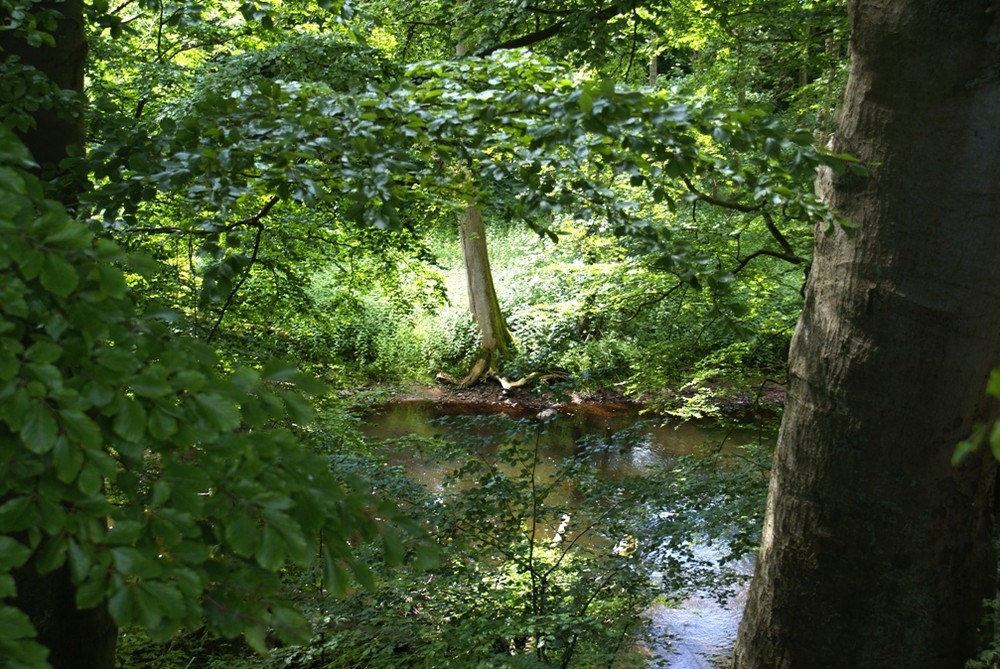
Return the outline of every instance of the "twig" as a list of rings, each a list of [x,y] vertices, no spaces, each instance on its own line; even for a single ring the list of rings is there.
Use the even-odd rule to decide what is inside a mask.
[[[278,202],[280,198],[277,196],[273,196],[256,215],[247,220],[246,226],[256,228],[253,250],[249,263],[243,275],[229,294],[216,320],[207,337],[206,341],[212,341],[236,295],[250,276],[258,256],[261,241],[264,228],[262,220]]]

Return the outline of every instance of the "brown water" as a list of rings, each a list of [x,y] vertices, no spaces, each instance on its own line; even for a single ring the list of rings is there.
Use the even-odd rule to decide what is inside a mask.
[[[602,450],[598,465],[602,475],[611,478],[640,474],[682,455],[696,454],[708,450],[739,451],[739,444],[761,440],[762,434],[746,429],[731,431],[712,426],[689,423],[671,423],[645,418],[629,407],[612,410],[596,406],[578,410],[573,413],[542,416],[539,476],[546,477],[558,462],[575,454],[582,440],[590,438],[617,440],[616,447]],[[648,613],[653,641],[647,649],[651,666],[673,669],[709,669],[731,650],[745,599],[745,591],[741,589],[723,605],[707,593],[698,593],[676,606],[655,605]],[[392,440],[415,435],[421,437],[489,436],[490,428],[462,405],[443,405],[421,400],[394,403],[365,416],[362,426],[363,433],[374,440]],[[404,466],[411,477],[432,490],[441,490],[444,478],[453,466],[421,455],[402,443],[383,451],[392,463]],[[708,545],[695,547],[707,559],[720,559],[723,551]],[[742,566],[748,574],[753,567],[750,560]]]
[[[547,414],[542,416],[544,427],[541,437],[543,458],[553,464],[576,453],[582,439],[595,437],[611,439],[632,427],[636,434],[620,439],[621,448],[605,450],[598,464],[601,474],[610,478],[639,474],[654,467],[669,464],[676,456],[696,454],[712,448],[734,453],[739,445],[758,440],[762,435],[751,429],[726,430],[711,425],[679,422],[671,423],[659,418],[641,416],[637,409],[620,407],[611,410],[596,405],[579,408],[572,413]],[[426,400],[412,400],[387,405],[365,416],[361,428],[366,437],[378,440],[390,440],[410,436],[449,438],[460,434],[486,435],[491,427],[476,428],[474,416],[483,416],[461,405],[442,405]],[[390,454],[393,463],[405,466],[411,477],[433,489],[438,488],[449,464],[431,463],[403,447]],[[463,426],[462,416],[469,417],[469,423]],[[447,422],[436,419],[451,418]]]

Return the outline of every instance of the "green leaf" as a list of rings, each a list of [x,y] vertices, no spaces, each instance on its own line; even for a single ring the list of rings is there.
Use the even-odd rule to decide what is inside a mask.
[[[122,273],[115,267],[109,265],[101,264],[97,266],[99,284],[105,295],[114,298],[120,298],[124,296],[126,291],[126,284]]]
[[[101,491],[103,483],[103,477],[94,467],[88,466],[83,469],[78,477],[77,486],[84,494],[90,497],[96,497]]]
[[[11,537],[0,535],[0,571],[7,571],[24,565],[31,553],[30,549],[27,548]]]
[[[149,415],[148,427],[150,435],[159,440],[165,440],[177,433],[178,427],[177,420],[160,408],[154,406]]]
[[[35,341],[25,352],[24,355],[25,360],[33,362],[46,363],[51,363],[57,361],[61,355],[62,351],[62,347],[49,340],[44,340]]]
[[[385,562],[390,566],[397,566],[402,564],[405,554],[405,547],[398,534],[390,526],[384,526],[381,531]]]
[[[48,246],[58,246],[70,249],[78,249],[85,248],[90,242],[93,235],[87,230],[85,226],[75,221],[64,219],[57,230],[53,231],[44,238],[43,243]]]
[[[441,560],[440,551],[436,545],[426,541],[420,541],[415,548],[414,562],[415,566],[421,569],[432,569],[440,566]]]
[[[990,374],[987,386],[987,393],[993,397],[1000,398],[1000,369],[993,369]]]
[[[998,421],[993,424],[990,435],[990,444],[992,453],[997,460],[1000,460],[1000,421]]]
[[[256,522],[245,513],[239,513],[226,525],[225,532],[226,540],[236,554],[245,557],[249,557],[254,554],[257,549],[260,539],[260,530]]]
[[[82,582],[93,565],[92,557],[90,553],[82,547],[75,541],[75,540],[69,539],[68,546],[69,563],[74,582]]]
[[[6,348],[0,347],[0,380],[4,381],[12,379],[18,372],[20,368],[20,362],[15,354]]]
[[[263,626],[259,624],[254,624],[244,628],[244,637],[251,648],[258,653],[262,655],[267,655],[268,651],[266,644],[266,632]]]
[[[162,567],[154,557],[130,546],[120,546],[111,549],[112,560],[116,570],[124,576],[134,576],[140,578],[155,578],[160,577],[163,571]]]
[[[172,386],[166,381],[167,371],[161,366],[153,366],[145,370],[130,381],[129,385],[135,394],[139,396],[151,398],[160,398],[173,392]]]
[[[347,591],[350,585],[350,578],[349,573],[340,560],[334,558],[328,549],[324,546],[323,553],[323,566],[324,582],[327,588],[336,596],[343,596]]]
[[[374,575],[369,566],[365,563],[356,559],[349,559],[348,563],[355,578],[361,586],[368,590],[374,590],[375,586],[375,582]]]
[[[108,576],[106,567],[100,564],[96,564],[91,567],[90,572],[85,580],[77,586],[75,599],[78,609],[85,609],[92,608],[102,602],[107,597],[106,590]]]
[[[303,645],[309,643],[311,636],[311,631],[309,623],[302,614],[292,608],[284,607],[276,607],[273,612],[270,622],[272,627],[284,643]]]
[[[221,431],[231,431],[240,426],[240,413],[238,407],[232,402],[217,394],[211,393],[199,393],[192,396],[199,415],[209,424]]]
[[[103,446],[103,440],[100,429],[95,422],[82,412],[74,410],[60,410],[59,416],[64,432],[69,439],[87,449],[97,450]]]
[[[978,449],[972,439],[959,442],[956,446],[951,459],[952,466],[956,466],[960,464],[967,455],[976,451]]]
[[[37,454],[42,454],[47,452],[54,446],[58,432],[58,425],[47,404],[37,401],[31,404],[24,424],[21,430],[22,441],[27,449]]]
[[[57,439],[53,451],[53,463],[57,478],[64,483],[70,483],[75,479],[83,464],[84,457],[77,443],[71,441],[61,434]]]
[[[186,609],[184,598],[179,589],[171,584],[154,581],[149,581],[143,583],[140,587],[160,603],[164,617],[176,620],[183,617]]]
[[[50,573],[64,564],[66,560],[67,550],[67,542],[65,536],[53,536],[43,541],[40,548],[35,555],[35,566],[40,574]]]
[[[286,553],[286,547],[283,539],[278,531],[270,525],[265,525],[261,535],[261,540],[254,555],[256,560],[261,566],[270,571],[277,571],[285,561]]]
[[[46,289],[61,297],[67,297],[75,290],[79,282],[79,277],[74,267],[61,255],[53,253],[47,253],[40,273],[40,281]]]
[[[12,606],[5,605],[0,607],[0,627],[4,632],[4,636],[12,639],[29,638],[35,636],[35,631],[27,615],[20,610]]]
[[[31,497],[23,496],[10,498],[0,505],[0,527],[6,532],[15,532],[27,529],[33,525],[36,520]]]
[[[15,582],[13,576],[7,573],[0,573],[0,599],[4,599],[14,597],[17,591]],[[2,655],[2,651],[0,651],[0,655]]]
[[[110,527],[105,538],[106,543],[111,544],[119,544],[124,545],[133,544],[139,537],[144,527],[144,523],[134,520],[118,520]]]
[[[113,421],[112,427],[117,434],[127,441],[134,443],[139,443],[145,434],[147,417],[145,409],[137,400],[129,397],[119,397],[118,411]]]
[[[108,610],[116,624],[120,626],[124,626],[129,624],[134,620],[135,612],[135,599],[133,595],[133,587],[128,584],[124,584],[115,590],[108,599]]]

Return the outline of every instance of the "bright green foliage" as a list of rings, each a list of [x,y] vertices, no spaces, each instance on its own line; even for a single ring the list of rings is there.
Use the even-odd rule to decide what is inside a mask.
[[[597,658],[607,647],[608,620],[628,622],[645,600],[647,584],[616,557],[555,549],[524,535],[523,523],[550,522],[564,511],[524,474],[532,455],[514,448],[501,452],[514,476],[495,463],[465,463],[486,493],[453,487],[447,512],[401,481],[380,483],[391,499],[412,499],[442,533],[443,564],[430,589],[425,571],[383,580],[380,565],[412,558],[400,539],[415,526],[309,447],[337,445],[347,430],[308,427],[311,397],[321,389],[289,368],[264,362],[279,351],[334,379],[348,366],[368,380],[458,363],[475,344],[470,320],[446,310],[446,328],[416,321],[440,305],[443,282],[427,249],[426,234],[475,199],[495,222],[521,223],[564,242],[521,263],[535,273],[515,275],[505,304],[522,345],[517,372],[549,365],[642,389],[693,374],[706,382],[780,351],[796,307],[797,279],[765,289],[780,263],[804,266],[814,223],[838,224],[810,191],[817,165],[859,170],[851,160],[814,150],[812,132],[791,129],[747,103],[760,100],[812,111],[824,82],[808,95],[766,90],[797,70],[834,72],[837,58],[812,42],[803,55],[764,71],[767,49],[754,41],[798,24],[825,40],[840,18],[817,3],[774,1],[765,5],[795,18],[759,32],[723,3],[647,3],[643,8],[567,2],[544,8],[499,3],[361,4],[354,20],[334,2],[105,2],[90,2],[89,149],[62,166],[94,181],[76,217],[95,219],[87,229],[45,198],[17,142],[0,134],[0,271],[0,598],[14,593],[10,570],[26,563],[45,571],[68,564],[83,607],[106,601],[117,624],[144,628],[154,640],[197,625],[263,649],[268,637],[305,642],[313,617],[279,577],[301,576],[319,601],[332,589],[382,625],[390,619],[437,653],[488,652],[499,628],[507,642],[534,635],[534,659]],[[0,83],[4,127],[24,129],[37,108],[68,103],[34,73],[5,58]],[[665,51],[653,35],[677,37],[675,89],[633,90],[615,84],[616,74],[637,78],[634,54]],[[477,52],[556,23],[559,37],[543,49],[572,65],[524,52],[440,62],[462,39]],[[0,607],[0,656],[38,667],[43,657],[22,614]],[[439,40],[416,45],[418,20],[447,13]],[[30,40],[46,42],[46,16],[11,14]],[[519,611],[512,620],[485,617],[472,593]],[[498,534],[452,531],[473,517],[484,529],[496,517]],[[585,585],[607,577],[599,599],[581,609]],[[720,77],[750,89],[748,95],[721,93]],[[357,658],[389,666],[398,649],[384,645],[385,656]],[[429,59],[404,65],[389,60],[391,52]],[[592,500],[619,494],[595,485]],[[350,578],[380,590],[351,591]]]
[[[327,586],[341,590],[350,574],[368,581],[368,567],[354,559],[352,546],[379,536],[375,517],[396,518],[395,505],[377,502],[359,480],[334,475],[324,458],[295,435],[312,417],[307,395],[324,392],[321,385],[283,364],[221,373],[215,352],[206,345],[171,333],[171,315],[137,313],[120,265],[130,261],[113,243],[96,237],[54,202],[45,199],[22,146],[5,130],[0,130],[0,267],[4,274],[0,314],[0,523],[4,548],[0,592],[5,598],[15,594],[10,569],[28,563],[42,574],[69,565],[80,609],[106,602],[117,625],[142,625],[153,639],[168,640],[179,628],[204,626],[222,636],[244,635],[251,646],[263,651],[265,633],[290,641],[305,641],[310,633],[304,617],[281,587],[278,573],[289,564],[307,564],[322,555]],[[44,666],[29,623],[17,609],[1,608],[9,633],[0,642],[0,657],[19,666]]]
[[[813,150],[811,133],[787,130],[758,111],[732,109],[664,91],[630,92],[603,80],[583,80],[566,68],[526,54],[502,54],[490,59],[419,63],[397,71],[374,50],[334,37],[305,36],[269,48],[219,58],[223,66],[186,68],[199,87],[136,126],[134,135],[119,132],[89,153],[98,187],[87,199],[132,246],[150,250],[165,265],[147,294],[189,313],[199,332],[237,342],[258,331],[238,325],[245,320],[271,322],[283,310],[288,316],[275,331],[303,330],[304,316],[322,311],[314,291],[306,289],[310,265],[350,263],[348,282],[353,284],[359,252],[382,258],[383,277],[391,276],[389,257],[405,254],[426,262],[420,231],[452,216],[470,198],[482,201],[493,219],[521,220],[551,236],[566,216],[582,221],[588,230],[627,239],[632,251],[675,283],[710,290],[712,302],[729,313],[741,307],[732,276],[761,253],[803,264],[813,221],[836,219],[813,196],[809,184],[818,164],[856,168],[849,161]],[[286,348],[315,350],[321,331],[356,330],[357,299],[350,299],[344,312],[312,320],[313,343],[291,341]],[[322,59],[331,59],[336,74],[366,62],[365,76],[325,76]],[[730,228],[711,208],[730,210],[740,223]],[[665,281],[646,298],[634,296],[638,305],[674,288]],[[332,349],[350,359],[351,348],[334,343]],[[396,236],[371,236],[372,229],[397,231]],[[355,357],[368,366],[368,352]]]

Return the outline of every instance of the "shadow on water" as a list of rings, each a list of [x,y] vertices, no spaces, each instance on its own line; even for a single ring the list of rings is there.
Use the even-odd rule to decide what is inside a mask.
[[[690,423],[664,424],[662,420],[647,420],[632,406],[616,406],[610,409],[599,406],[579,408],[572,413],[545,412],[529,417],[545,421],[540,451],[540,473],[577,453],[580,443],[595,438],[612,442],[620,435],[628,435],[620,448],[605,448],[596,463],[602,477],[609,479],[639,475],[661,466],[669,465],[679,457],[714,451],[738,453],[742,444],[761,441],[760,432],[750,429],[728,430],[714,426]],[[745,585],[739,585],[731,596],[722,602],[709,591],[696,592],[675,605],[656,604],[648,611],[650,640],[646,648],[651,667],[671,669],[705,669],[722,666],[719,659],[731,651],[745,600]],[[482,421],[484,407],[441,404],[427,400],[409,400],[386,405],[366,415],[361,426],[363,434],[372,441],[390,444],[379,448],[391,464],[403,466],[411,478],[432,490],[441,490],[452,467],[449,462],[441,462],[407,446],[411,437],[454,439],[467,436],[489,437],[490,424]],[[694,549],[699,559],[709,564],[722,562],[724,546],[695,545]],[[734,569],[748,576],[752,570],[752,559],[744,558]]]

